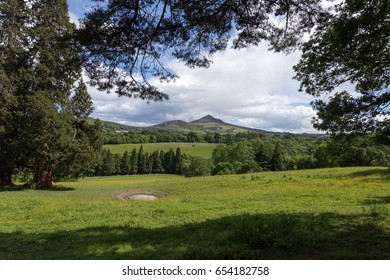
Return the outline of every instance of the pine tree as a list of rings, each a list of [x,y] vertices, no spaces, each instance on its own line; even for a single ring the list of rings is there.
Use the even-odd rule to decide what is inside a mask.
[[[131,162],[130,153],[127,151],[125,151],[121,159],[121,174],[123,175],[127,175],[131,174]]]
[[[114,161],[113,155],[110,150],[104,150],[103,153],[102,171],[102,175],[107,176],[112,176],[115,170]]]
[[[78,51],[70,41],[75,28],[69,21],[66,0],[53,0],[31,1],[10,0],[0,2],[0,52],[1,60],[0,75],[1,105],[5,105],[6,110],[1,110],[0,141],[2,165],[4,158],[12,159],[11,163],[0,167],[4,176],[0,172],[0,180],[10,184],[10,177],[18,167],[32,169],[34,183],[37,188],[54,188],[54,173],[58,172],[60,176],[79,176],[92,172],[96,159],[96,153],[101,147],[101,127],[98,123],[88,124],[85,120],[93,109],[91,100],[81,79],[81,62]]]
[[[60,0],[44,0],[32,3],[31,13],[33,17],[32,35],[35,42],[31,52],[34,61],[31,69],[29,82],[32,86],[32,92],[26,92],[25,105],[32,117],[29,122],[31,141],[29,146],[34,167],[34,182],[38,188],[50,188],[54,186],[54,167],[61,159],[66,157],[66,153],[70,150],[73,134],[72,122],[69,118],[69,99],[74,83],[79,78],[80,68],[76,62],[78,54],[63,37],[68,36],[74,31],[74,27],[69,21],[66,1]]]
[[[145,174],[147,172],[147,168],[146,164],[147,164],[145,155],[143,150],[143,146],[141,144],[138,154],[138,174]]]
[[[276,171],[280,171],[285,170],[283,155],[281,147],[279,143],[278,142],[275,146],[271,160],[270,164],[271,166],[271,170]]]
[[[151,173],[156,174],[162,173],[164,172],[161,159],[160,157],[160,153],[158,151],[154,151],[151,157],[152,161],[152,169]]]
[[[18,0],[0,1],[0,187],[12,185],[12,175],[16,172],[18,165],[25,162],[25,157],[18,151],[23,141],[21,136],[24,132],[23,128],[18,121],[24,117],[19,114],[20,110],[19,102],[16,102],[17,95],[25,86],[22,80],[24,70],[29,64],[28,46],[29,38],[27,32],[27,25],[29,21],[27,4],[24,1]]]
[[[103,129],[103,123],[99,120],[95,120],[92,124],[87,119],[93,109],[93,106],[91,98],[87,91],[86,87],[82,80],[81,80],[72,97],[70,100],[71,103],[68,114],[71,121],[72,131],[72,138],[68,152],[64,155],[62,161],[56,164],[53,169],[57,178],[75,178],[92,174],[95,167],[98,163],[103,141],[103,137],[102,133]]]
[[[94,109],[92,100],[87,90],[87,88],[82,78],[81,78],[77,87],[75,90],[74,94],[71,99],[71,108],[75,121],[80,120],[84,121],[93,111]]]
[[[138,173],[138,156],[136,148],[135,147],[132,151],[130,160],[131,164],[131,167],[130,174],[133,175]]]
[[[152,172],[152,155],[148,153],[145,153],[146,166],[145,170],[145,174],[151,174]]]
[[[113,157],[113,167],[114,165],[113,175],[120,175],[121,173],[121,163],[120,156],[118,154],[114,154]]]
[[[170,149],[169,151],[165,153],[164,158],[164,165],[163,165],[165,173],[173,174],[174,173],[173,168],[174,154],[175,156],[173,149]]]
[[[173,170],[175,174],[183,175],[182,174],[184,173],[183,168],[183,160],[180,147],[178,147],[176,151],[176,153],[174,159],[174,166]]]
[[[162,172],[160,173],[165,173],[164,164],[165,157],[165,153],[162,149],[159,154],[160,161],[162,165]]]

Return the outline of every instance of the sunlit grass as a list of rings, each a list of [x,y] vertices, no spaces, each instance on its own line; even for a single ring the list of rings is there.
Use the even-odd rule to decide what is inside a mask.
[[[37,191],[29,190],[0,193],[0,259],[57,259],[61,258],[70,259],[123,258],[128,259],[239,258],[390,258],[390,176],[388,170],[383,168],[338,168],[333,169],[290,171],[224,176],[189,178],[170,175],[122,176],[83,179],[73,182],[63,182],[62,185],[74,189],[67,191]],[[126,201],[118,198],[123,193],[136,191],[162,194],[161,198],[151,201]]]

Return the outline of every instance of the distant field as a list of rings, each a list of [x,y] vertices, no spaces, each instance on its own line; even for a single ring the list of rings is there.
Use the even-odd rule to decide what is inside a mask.
[[[76,182],[64,182],[61,184],[74,189],[67,191],[0,191],[0,259],[309,259],[390,259],[390,174],[387,168],[360,168],[343,168],[281,172],[269,172],[241,175],[189,178],[169,175],[121,176],[82,179]],[[155,194],[160,198],[150,201],[131,201],[122,199],[128,193]]]
[[[235,126],[228,124],[217,124],[214,122],[204,122],[206,123],[201,123],[202,129],[204,130],[222,133],[237,133],[242,132],[244,133],[250,131],[246,128],[242,128],[237,126]]]
[[[205,158],[211,158],[213,150],[218,144],[202,143],[149,143],[145,144],[124,144],[106,145],[103,147],[109,149],[112,153],[117,154],[123,154],[126,150],[130,152],[135,148],[139,150],[140,146],[143,145],[144,151],[150,153],[154,152],[155,150],[159,150],[168,151],[172,148],[176,152],[177,147],[181,148],[182,153],[189,155],[202,157]]]

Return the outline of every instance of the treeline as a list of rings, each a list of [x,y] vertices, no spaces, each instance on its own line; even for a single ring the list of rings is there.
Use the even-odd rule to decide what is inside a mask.
[[[333,137],[323,145],[320,146],[316,151],[315,157],[317,163],[317,167],[336,167],[359,166],[390,166],[390,146],[388,142],[387,143],[382,139],[382,135],[374,134],[369,134],[365,135],[358,135],[360,136],[349,135]]]
[[[265,141],[264,140],[245,141],[224,146],[218,146],[213,153],[213,159],[214,167],[211,174],[245,173],[259,171],[274,171],[321,168],[342,166],[340,167],[353,166],[388,166],[390,162],[390,147],[376,143],[374,136],[366,135],[368,136],[348,137],[338,137],[330,138],[320,143],[311,142],[306,140],[306,143],[294,144],[294,137],[277,141]]]
[[[179,147],[176,149],[176,153],[172,148],[167,152],[157,150],[152,153],[144,152],[142,144],[138,151],[135,147],[131,152],[126,151],[121,155],[117,154],[113,154],[110,150],[104,149],[102,153],[101,163],[96,166],[94,176],[101,176],[124,175],[149,174],[176,174],[180,175],[184,174],[184,166],[183,162],[184,158]]]
[[[306,169],[332,167],[363,166],[390,166],[390,147],[377,142],[375,135],[366,135],[364,136],[353,136],[335,137],[323,139],[312,139],[295,136],[281,137],[277,136],[265,137],[260,139],[246,140],[225,145],[220,145],[213,151],[212,160],[208,162],[198,158],[196,163],[188,163],[191,165],[198,165],[198,173],[192,176],[213,175],[237,174],[266,171],[276,171]]]
[[[264,135],[258,132],[251,131],[234,134],[222,134],[217,132],[197,133],[193,131],[189,132],[178,132],[166,130],[128,130],[130,131],[114,132],[104,131],[104,144],[119,144],[142,143],[161,143],[176,142],[195,143],[199,142],[206,143],[217,143],[226,144],[244,140],[248,140],[257,139],[263,137]]]
[[[167,152],[157,151],[149,154],[144,152],[142,145],[138,151],[134,149],[130,152],[126,152],[122,155],[113,154],[108,150],[103,151],[101,162],[94,171],[96,176],[144,174],[178,174],[190,177],[197,176],[235,174],[240,174],[267,171],[277,171],[336,167],[359,166],[390,166],[390,147],[379,142],[376,135],[327,137],[319,138],[311,138],[288,134],[282,135],[272,135],[256,137],[235,141],[227,144],[219,145],[214,149],[211,159],[184,155],[178,147],[175,153],[172,149]],[[250,134],[242,134],[241,136],[252,135]]]

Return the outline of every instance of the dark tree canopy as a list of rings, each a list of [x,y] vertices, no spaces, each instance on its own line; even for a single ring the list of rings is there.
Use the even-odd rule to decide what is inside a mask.
[[[301,89],[314,96],[320,98],[314,102],[314,106],[319,112],[314,124],[316,128],[335,134],[355,132],[362,133],[375,131],[381,134],[390,134],[390,45],[389,39],[390,35],[390,2],[374,0],[348,0],[337,6],[335,15],[326,25],[319,25],[309,41],[304,44],[302,57],[295,69],[297,73],[296,77],[301,83]],[[338,87],[349,83],[355,86],[355,92],[339,91]],[[327,95],[329,96],[328,100],[323,97]]]
[[[34,1],[10,0],[0,2],[0,186],[12,185],[12,177],[21,169],[26,169],[33,173],[33,184],[39,188],[54,188],[54,172],[61,176],[79,176],[87,174],[91,171],[96,160],[95,151],[100,149],[102,142],[100,135],[102,128],[100,123],[88,124],[87,118],[93,109],[91,99],[81,78],[81,61],[78,51],[71,40],[76,27],[69,20],[66,0],[46,0]]]
[[[191,67],[208,67],[215,52],[225,50],[233,37],[233,48],[241,48],[256,45],[265,40],[269,42],[271,48],[277,51],[293,49],[299,45],[304,34],[311,30],[315,24],[327,19],[328,15],[321,6],[322,0],[297,1],[293,0],[214,0],[192,1],[170,0],[96,0],[104,3],[85,16],[79,35],[85,60],[85,68],[92,84],[102,90],[115,90],[119,95],[131,96],[149,100],[166,100],[168,96],[149,83],[150,77],[157,77],[161,80],[170,81],[176,77],[164,64],[164,59],[167,55],[178,59]]]

